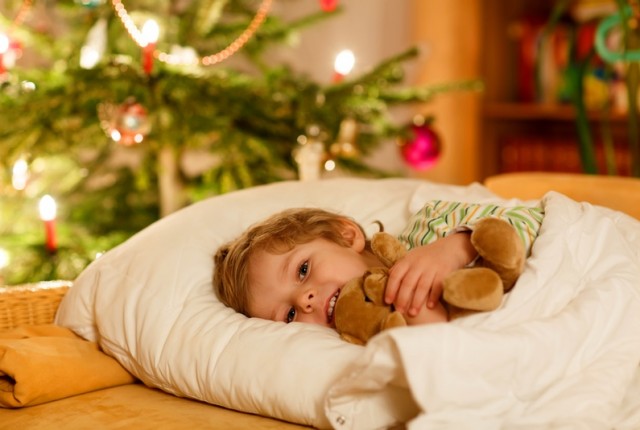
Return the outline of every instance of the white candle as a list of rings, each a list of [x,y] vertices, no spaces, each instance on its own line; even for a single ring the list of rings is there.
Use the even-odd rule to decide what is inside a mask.
[[[347,75],[351,72],[355,64],[355,56],[351,50],[343,50],[337,54],[334,64],[334,73],[333,82],[336,83],[341,82],[344,78]]]
[[[12,171],[12,184],[15,189],[20,191],[25,189],[26,187],[29,175],[28,166],[27,161],[21,158],[16,161],[13,166]]]
[[[144,24],[141,32],[145,43],[142,45],[143,51],[143,69],[147,75],[151,74],[153,67],[153,57],[157,40],[159,36],[159,26],[155,20],[149,19]]]
[[[39,206],[40,217],[44,223],[45,227],[45,233],[46,237],[45,246],[50,253],[55,253],[57,249],[57,242],[55,226],[57,207],[55,200],[49,195],[45,195],[40,199]]]
[[[5,249],[1,248],[0,249],[0,286],[4,284],[4,278],[2,275],[1,270],[8,266],[10,261],[9,254]]]
[[[5,71],[4,59],[4,55],[8,52],[10,44],[10,43],[9,39],[7,35],[3,33],[0,33],[0,75],[2,75]]]

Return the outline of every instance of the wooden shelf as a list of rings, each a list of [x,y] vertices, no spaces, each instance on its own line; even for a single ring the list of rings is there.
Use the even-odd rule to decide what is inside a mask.
[[[542,120],[559,121],[574,121],[576,116],[574,107],[570,105],[544,104],[505,102],[497,102],[493,103],[485,103],[483,112],[486,119],[501,120],[536,121]],[[610,121],[617,122],[622,122],[627,120],[626,114],[621,112],[616,112],[611,114]],[[595,120],[605,119],[602,113],[593,111],[588,114],[590,119]]]
[[[576,112],[572,104],[523,102],[517,102],[527,96],[534,99],[525,79],[532,79],[528,55],[532,34],[526,40],[509,30],[516,23],[544,22],[561,0],[514,1],[494,0],[482,0],[483,26],[480,31],[482,44],[481,67],[486,89],[480,111],[481,133],[481,170],[484,177],[515,169],[567,171],[580,170],[579,137],[575,122]],[[619,172],[628,172],[630,153],[628,143],[628,113],[619,111],[612,112],[588,111],[592,141],[596,147],[596,156],[602,159],[602,142],[605,137],[613,140]],[[601,128],[602,124],[609,121],[610,128]],[[514,153],[519,163],[513,163]]]

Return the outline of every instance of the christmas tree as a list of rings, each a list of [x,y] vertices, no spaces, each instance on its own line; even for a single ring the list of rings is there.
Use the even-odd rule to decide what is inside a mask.
[[[341,12],[337,0],[321,0],[315,13],[288,22],[271,12],[272,0],[126,0],[72,0],[42,3],[31,0],[6,0],[0,8],[0,119],[0,265],[5,284],[13,284],[52,279],[73,279],[90,261],[162,216],[203,198],[242,188],[319,173],[309,161],[324,169],[334,168],[360,175],[390,175],[366,165],[363,158],[384,140],[409,136],[410,127],[392,122],[389,112],[393,106],[427,101],[442,91],[478,89],[478,82],[463,82],[416,88],[403,86],[403,63],[417,56],[416,48],[401,52],[359,76],[347,76],[350,57],[346,57],[344,70],[337,64],[334,82],[319,83],[287,64],[273,64],[267,53],[273,46],[285,46],[298,31]]]

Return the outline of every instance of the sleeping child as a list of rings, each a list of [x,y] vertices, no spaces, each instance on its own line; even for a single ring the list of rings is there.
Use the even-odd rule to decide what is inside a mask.
[[[282,211],[251,227],[234,240],[220,247],[215,255],[214,286],[220,300],[228,306],[248,316],[277,321],[312,323],[334,328],[333,310],[341,289],[347,282],[382,264],[372,252],[363,227],[347,216],[314,208],[295,208]],[[544,215],[540,207],[506,207],[455,202],[431,201],[413,216],[399,238],[410,251],[391,267],[385,293],[385,301],[403,314],[409,325],[423,324],[448,321],[448,316],[441,299],[443,279],[453,271],[473,264],[477,254],[470,241],[470,233],[478,220],[489,216],[506,220],[515,228],[524,245],[528,257]]]

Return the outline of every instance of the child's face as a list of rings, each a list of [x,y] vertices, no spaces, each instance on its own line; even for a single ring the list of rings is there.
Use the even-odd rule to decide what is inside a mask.
[[[249,276],[250,294],[248,308],[250,316],[279,321],[313,323],[329,327],[334,327],[333,311],[336,299],[346,282],[363,274],[369,268],[380,263],[369,253],[364,253],[364,237],[361,242],[356,240],[349,248],[324,239],[317,239],[305,244],[298,245],[284,254],[272,254],[265,252],[260,252],[253,256],[249,264]]]

